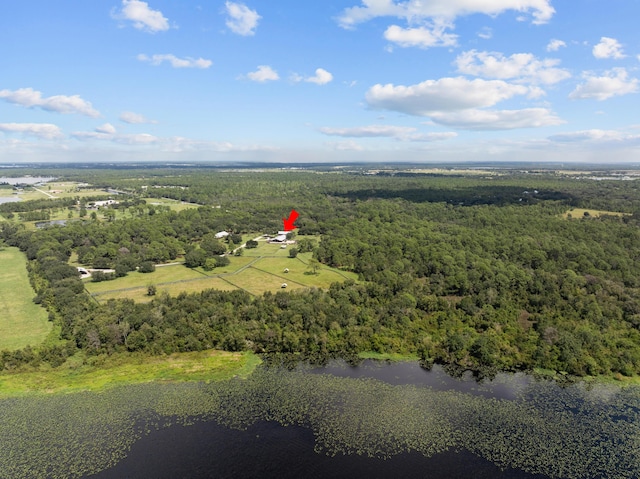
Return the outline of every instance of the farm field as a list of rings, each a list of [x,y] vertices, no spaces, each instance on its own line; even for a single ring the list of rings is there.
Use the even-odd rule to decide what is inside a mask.
[[[45,309],[35,304],[32,300],[35,294],[31,287],[27,276],[25,255],[16,248],[8,247],[0,250],[0,310],[0,350],[5,349],[13,350],[21,348],[27,345],[36,346],[44,340],[50,331],[52,326],[48,319]]]

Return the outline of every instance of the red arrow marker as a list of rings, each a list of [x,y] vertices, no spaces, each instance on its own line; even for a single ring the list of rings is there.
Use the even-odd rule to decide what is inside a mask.
[[[296,228],[294,225],[294,223],[298,217],[298,213],[294,210],[292,210],[290,214],[288,219],[283,218],[284,227],[284,231],[290,231]]]

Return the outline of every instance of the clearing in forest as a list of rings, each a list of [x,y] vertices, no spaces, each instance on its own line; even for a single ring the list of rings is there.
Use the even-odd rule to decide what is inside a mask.
[[[52,328],[52,323],[49,322],[45,309],[37,305],[33,301],[35,294],[29,282],[26,267],[26,259],[24,254],[20,252],[18,248],[10,247],[0,247],[0,350],[5,349],[13,350],[21,348],[27,345],[36,346],[44,340]]]
[[[272,292],[312,287],[327,288],[334,282],[342,282],[348,279],[357,280],[357,274],[341,271],[321,264],[315,274],[308,265],[312,253],[299,254],[297,258],[289,258],[284,250],[280,251],[277,245],[260,244],[259,248],[244,251],[254,256],[229,257],[230,265],[205,272],[202,268],[190,269],[181,264],[157,267],[155,272],[146,274],[135,272],[128,273],[126,277],[98,283],[85,280],[85,288],[97,300],[102,302],[112,298],[127,298],[142,302],[153,299],[147,295],[149,285],[156,286],[156,295],[165,292],[174,295],[184,292],[192,293],[208,289],[230,290],[241,289],[255,295],[260,295],[267,291]],[[281,288],[285,282],[287,287]]]
[[[589,209],[574,208],[562,214],[562,217],[566,219],[572,218],[573,219],[579,219],[585,217],[585,216],[592,217],[596,217],[605,216],[605,215],[622,217],[623,216],[629,216],[632,214],[628,213],[618,212],[601,210]],[[588,213],[587,215],[584,213]]]

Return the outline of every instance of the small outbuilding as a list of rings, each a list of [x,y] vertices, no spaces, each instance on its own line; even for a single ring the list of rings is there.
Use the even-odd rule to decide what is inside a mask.
[[[281,288],[287,288],[288,284],[287,286],[287,283],[283,283],[281,286]]]
[[[226,237],[229,236],[230,233],[226,231],[222,231],[215,234],[215,236],[216,239],[221,239]]]

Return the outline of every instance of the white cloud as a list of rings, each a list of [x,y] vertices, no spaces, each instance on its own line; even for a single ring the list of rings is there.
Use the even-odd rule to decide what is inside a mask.
[[[479,31],[477,35],[482,39],[483,39],[487,40],[492,38],[493,36],[493,30],[489,27],[483,27],[480,32]]]
[[[260,65],[256,71],[248,73],[247,76],[250,80],[258,82],[274,81],[279,80],[279,76],[277,72],[267,65]]]
[[[566,47],[566,43],[564,41],[556,39],[552,39],[549,43],[546,48],[549,52],[553,51],[557,51],[562,47]]]
[[[486,80],[478,79],[470,80],[460,77],[428,80],[419,84],[407,86],[389,84],[385,85],[377,84],[370,88],[366,95],[366,102],[373,108],[397,111],[411,115],[430,116],[432,112],[462,110],[472,108],[490,107],[501,101],[508,99],[514,96],[531,94],[533,90],[527,86],[511,84],[500,80]]]
[[[460,16],[475,14],[483,14],[495,16],[510,10],[532,14],[534,24],[540,24],[547,23],[555,12],[549,0],[410,0],[398,3],[394,0],[362,0],[362,6],[346,8],[338,19],[338,23],[344,28],[352,28],[356,25],[374,18],[388,16],[402,18],[414,22],[430,18],[444,19],[451,21]]]
[[[534,83],[553,84],[569,78],[571,74],[565,69],[555,68],[561,62],[556,59],[546,59],[540,60],[530,53],[519,53],[506,57],[500,53],[479,52],[472,50],[459,54],[455,61],[459,72],[472,75],[500,79],[515,79]]]
[[[601,37],[600,42],[594,46],[592,52],[594,57],[598,59],[621,59],[626,57],[622,50],[622,46],[616,39],[607,37]]]
[[[619,132],[611,130],[589,129],[591,130],[584,130],[553,135],[549,137],[550,140],[560,142],[572,142],[595,141],[617,141],[626,138]]]
[[[148,3],[138,0],[122,0],[122,8],[119,14],[115,15],[115,18],[132,21],[134,28],[151,33],[168,30],[170,28],[168,20],[159,10],[154,10],[149,7]]]
[[[244,4],[227,1],[225,4],[227,16],[226,24],[229,29],[235,33],[244,36],[250,36],[255,34],[255,30],[261,17],[256,11],[249,8]]]
[[[183,58],[179,58],[172,54],[155,54],[150,57],[144,54],[140,54],[136,57],[140,61],[147,62],[153,65],[157,66],[166,61],[170,63],[173,68],[192,68],[207,69],[212,65],[212,61],[201,58],[196,59],[189,57]]]
[[[449,24],[439,24],[431,27],[403,28],[396,25],[392,25],[388,27],[384,34],[385,39],[402,47],[417,47],[422,48],[456,46],[458,35],[449,33],[445,33],[445,29],[452,26]]]
[[[14,91],[6,90],[0,90],[0,97],[11,103],[17,104],[27,108],[32,108],[37,107],[44,110],[67,114],[75,113],[85,115],[91,117],[99,117],[100,113],[92,107],[91,103],[84,100],[78,95],[69,96],[59,95],[43,98],[42,93],[31,88],[23,88]]]
[[[82,141],[89,141],[94,140],[109,141],[114,143],[130,145],[145,145],[158,143],[160,139],[152,135],[144,133],[140,134],[118,134],[101,131],[97,128],[94,132],[75,132],[71,133],[71,136],[76,139]]]
[[[19,133],[30,136],[33,136],[44,139],[55,139],[64,137],[59,127],[53,124],[43,123],[0,123],[0,131],[7,133]]]
[[[322,85],[329,83],[333,80],[333,75],[329,72],[321,68],[315,69],[315,76],[305,77],[295,73],[290,76],[290,80],[294,82],[299,82],[303,81],[317,84]]]
[[[124,122],[130,124],[138,124],[153,123],[157,123],[156,121],[150,120],[144,117],[143,115],[128,111],[124,111],[120,116],[119,119]]]
[[[110,134],[114,134],[116,133],[116,129],[113,125],[109,123],[105,123],[105,124],[95,128],[95,131],[99,133]]]
[[[418,128],[386,125],[370,125],[362,127],[340,128],[323,127],[318,130],[322,133],[329,136],[365,138],[378,138],[383,137],[394,138],[401,141],[424,141],[426,142],[444,140],[457,136],[456,132],[430,133],[422,133],[416,132]]]
[[[517,110],[486,110],[470,109],[454,112],[436,112],[430,115],[433,121],[440,124],[461,129],[470,130],[505,130],[525,128],[533,128],[558,125],[566,123],[546,108],[528,108]]]
[[[605,72],[603,76],[594,76],[588,73],[584,75],[586,82],[577,86],[575,90],[569,95],[569,99],[594,99],[601,101],[608,99],[615,96],[619,96],[637,92],[638,90],[638,79],[633,78],[629,78],[626,69],[622,68],[616,68]]]

